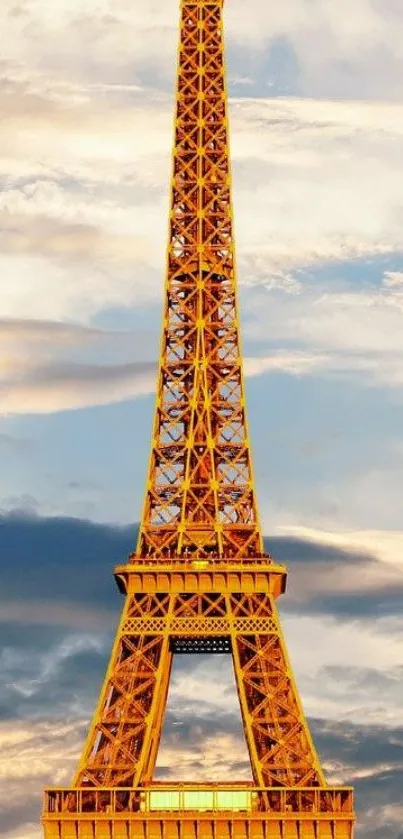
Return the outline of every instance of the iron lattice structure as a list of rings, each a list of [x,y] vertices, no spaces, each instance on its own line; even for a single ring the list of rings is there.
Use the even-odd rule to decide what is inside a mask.
[[[236,293],[221,0],[182,0],[174,152],[164,317],[157,398],[148,481],[137,550],[114,574],[126,600],[103,687],[72,788],[46,790],[43,818],[46,839],[262,839],[351,839],[353,829],[352,790],[327,786],[297,693],[274,600],[285,591],[286,570],[264,553],[257,512],[246,418]],[[157,784],[153,779],[174,653],[231,653],[253,778],[252,784]]]
[[[157,403],[147,492],[138,548],[139,556],[182,556],[196,551],[199,556],[241,557],[257,555],[262,552],[262,539],[259,531],[247,430],[236,299],[230,172],[228,148],[227,107],[223,53],[221,2],[182,2],[182,11],[168,257],[164,318]]]

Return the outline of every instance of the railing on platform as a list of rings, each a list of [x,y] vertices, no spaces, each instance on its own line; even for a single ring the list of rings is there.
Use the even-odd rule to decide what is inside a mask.
[[[152,556],[142,556],[130,555],[127,565],[117,566],[120,568],[131,571],[137,567],[160,567],[176,569],[183,569],[200,571],[231,567],[240,567],[249,568],[255,566],[264,566],[270,571],[278,566],[271,555],[267,554],[258,554],[254,552],[249,556],[239,557],[239,556],[228,554],[224,557],[214,554],[198,559],[190,554],[179,557],[168,553],[156,557]]]
[[[257,788],[238,785],[194,787],[190,785],[169,785],[150,788],[98,788],[50,789],[45,791],[44,812],[45,817],[59,816],[63,814],[78,814],[93,813],[111,815],[130,813],[144,814],[194,811],[201,812],[288,813],[310,813],[314,814],[329,813],[350,815],[353,811],[352,802],[353,793],[351,788],[344,787],[332,788]]]

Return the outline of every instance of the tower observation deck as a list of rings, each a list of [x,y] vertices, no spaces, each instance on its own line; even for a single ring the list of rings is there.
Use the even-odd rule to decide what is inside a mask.
[[[156,405],[144,506],[136,551],[114,573],[125,602],[100,697],[71,787],[46,789],[42,817],[45,839],[352,839],[354,821],[352,788],[327,786],[305,717],[288,658],[275,601],[285,590],[286,570],[264,552],[254,485],[245,405],[236,290],[222,13],[224,0],[181,0],[174,149],[163,322]],[[252,773],[253,782],[166,783],[153,780],[174,653],[218,652],[231,654]]]

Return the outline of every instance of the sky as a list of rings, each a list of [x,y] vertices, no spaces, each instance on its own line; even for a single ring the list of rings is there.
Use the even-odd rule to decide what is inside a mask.
[[[270,551],[290,568],[289,588],[280,608],[286,637],[304,704],[329,781],[357,785],[358,839],[402,839],[403,835],[403,530],[401,501],[403,486],[403,85],[403,7],[400,0],[249,0],[226,0],[225,9],[238,273],[248,409],[261,520]],[[154,402],[167,229],[178,0],[20,0],[2,0],[0,11],[1,48],[0,59],[0,458],[0,750],[0,822],[2,839],[37,839],[41,789],[47,783],[69,783],[98,693],[121,603],[110,572],[133,548],[143,495]],[[159,764],[159,775],[173,778],[182,766],[205,777],[247,777],[248,767],[229,661],[201,656],[176,661]],[[200,685],[211,687],[201,704]]]

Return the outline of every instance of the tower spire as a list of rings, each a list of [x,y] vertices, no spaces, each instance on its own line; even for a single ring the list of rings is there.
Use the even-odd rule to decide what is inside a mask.
[[[222,0],[182,0],[177,84],[176,113],[163,328],[157,398],[148,481],[137,552],[137,556],[196,555],[200,557],[246,557],[260,555],[263,550],[252,477],[250,446],[247,430],[236,296],[236,280],[232,212],[222,14]]]

